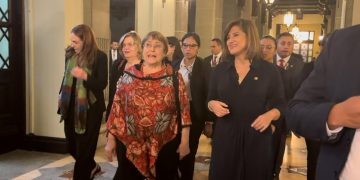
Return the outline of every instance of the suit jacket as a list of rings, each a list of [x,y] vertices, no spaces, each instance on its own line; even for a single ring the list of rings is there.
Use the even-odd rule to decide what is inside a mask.
[[[108,118],[112,107],[114,97],[116,90],[117,83],[119,78],[123,75],[123,72],[125,68],[127,61],[124,59],[122,59],[118,58],[118,59],[114,61],[111,67],[109,77],[109,96],[108,103],[106,111],[105,121],[107,121]]]
[[[330,38],[326,47],[315,63],[314,69],[303,83],[293,100],[290,102],[287,117],[289,127],[294,131],[305,137],[319,139],[323,141],[319,156],[317,170],[317,179],[322,180],[332,180],[339,179],[339,176],[346,162],[354,135],[356,129],[345,128],[335,136],[327,136],[326,125],[329,113],[331,109],[335,104],[343,101],[350,97],[355,96],[360,94],[360,75],[359,71],[360,63],[359,59],[360,55],[360,25],[358,25],[334,32]]]
[[[212,54],[204,58],[204,61],[210,65],[211,68],[211,62],[213,58],[213,55]],[[219,61],[217,65],[222,62],[222,56],[221,58],[220,56]],[[213,66],[212,68],[214,68]]]
[[[196,117],[192,117],[192,127],[196,127],[202,131],[203,128],[205,123],[205,119],[207,122],[211,116],[207,108],[207,100],[208,88],[210,68],[210,64],[205,63],[201,58],[197,57],[195,60],[190,80],[191,94],[192,100],[191,105],[194,106],[190,109],[194,111],[190,113]],[[178,71],[180,67],[181,61],[180,59],[180,61],[176,61],[173,65],[174,69]]]
[[[112,51],[111,53],[112,49],[110,47],[109,53],[109,57],[108,55],[109,62],[108,60],[109,63],[108,64],[109,68],[108,66],[109,74],[112,67],[112,64],[117,60],[122,60],[123,59],[118,49],[117,52],[117,59],[116,60],[112,60]]]
[[[291,99],[292,99],[295,93],[298,89],[300,86],[303,79],[303,71],[304,63],[302,58],[300,55],[292,53],[288,62],[288,66],[284,69],[277,66],[279,68],[282,78],[284,86],[285,92],[285,97],[287,102]],[[276,65],[276,56],[274,59],[274,65]]]
[[[105,89],[108,83],[107,59],[106,55],[103,51],[98,50],[96,58],[92,68],[92,72],[90,76],[89,75],[87,81],[83,81],[83,85],[87,90],[91,90],[95,96],[97,100],[94,104],[90,105],[90,108],[94,108],[95,111],[101,112],[105,111],[104,88]],[[57,110],[58,114],[60,114],[60,109]],[[59,93],[61,92],[62,87],[61,85]],[[63,80],[64,82],[64,76],[63,78],[62,82]]]

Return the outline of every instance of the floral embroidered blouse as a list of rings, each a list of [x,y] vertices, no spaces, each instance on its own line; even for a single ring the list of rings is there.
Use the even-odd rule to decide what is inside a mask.
[[[123,75],[118,81],[117,88],[107,124],[107,129],[127,147],[126,156],[144,176],[152,179],[155,178],[155,163],[159,152],[164,145],[176,137],[178,129],[175,95],[175,90],[173,84],[172,77],[173,71],[170,65],[164,65],[161,71],[151,74],[145,76],[141,70],[141,65],[136,65],[126,70]],[[191,125],[189,103],[186,93],[184,82],[181,75],[178,72],[179,90],[179,95],[182,125],[187,126]]]

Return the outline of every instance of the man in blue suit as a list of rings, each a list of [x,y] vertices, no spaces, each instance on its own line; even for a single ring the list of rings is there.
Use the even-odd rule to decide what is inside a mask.
[[[286,119],[289,127],[295,132],[305,137],[315,139],[319,139],[323,142],[320,152],[317,168],[317,179],[322,180],[349,179],[360,179],[360,173],[359,169],[360,165],[360,83],[360,25],[359,25],[336,31],[330,37],[328,43],[316,62],[315,67],[309,76],[303,83],[293,99],[290,103]]]

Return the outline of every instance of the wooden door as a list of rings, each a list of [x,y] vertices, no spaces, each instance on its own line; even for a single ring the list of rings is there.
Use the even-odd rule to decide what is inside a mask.
[[[26,122],[25,117],[26,110],[25,101],[25,63],[24,56],[25,52],[24,47],[24,26],[23,17],[24,15],[23,0],[1,0],[0,3],[0,143],[1,141],[0,150],[0,154],[14,149],[20,146],[23,142],[23,138],[25,134],[25,126]]]

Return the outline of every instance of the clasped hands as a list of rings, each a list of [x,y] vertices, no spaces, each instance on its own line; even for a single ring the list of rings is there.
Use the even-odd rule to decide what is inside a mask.
[[[215,100],[212,100],[208,102],[208,109],[212,112],[218,117],[224,117],[224,116],[229,114],[230,112],[227,104],[223,102]],[[263,114],[258,116],[251,125],[254,129],[260,132],[262,132],[267,129],[270,124],[272,120],[272,118],[265,113]],[[273,133],[275,130],[275,126],[272,125],[271,127]]]

